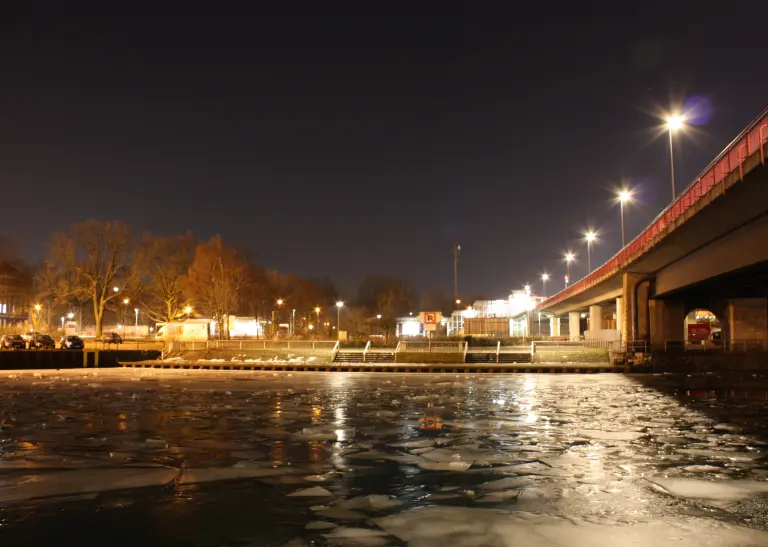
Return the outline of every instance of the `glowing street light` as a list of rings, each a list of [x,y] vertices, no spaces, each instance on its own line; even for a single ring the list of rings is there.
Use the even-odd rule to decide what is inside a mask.
[[[39,313],[41,310],[42,306],[40,304],[36,304],[34,307],[35,311]]]
[[[317,319],[318,331],[320,330],[320,314],[321,308],[318,306],[314,308],[314,310],[316,314]]]
[[[187,316],[191,315],[192,311],[192,307],[188,305],[184,308],[184,312]]]
[[[548,273],[544,273],[541,275],[542,285],[542,296],[546,298],[546,283],[549,279],[549,277],[550,277]]]
[[[526,295],[530,295],[531,293],[531,286],[528,284],[527,283],[524,287],[524,288]]]
[[[343,306],[344,306],[344,302],[340,300],[336,302],[337,312],[337,339],[341,340],[340,339],[340,311]]]
[[[119,289],[116,285],[115,287],[114,285],[113,290],[115,293],[119,292]]]
[[[632,200],[632,194],[630,190],[626,189],[618,192],[618,199],[620,203],[621,228],[622,242],[622,248],[624,248],[625,244],[624,214],[624,204]]]
[[[673,132],[680,130],[684,127],[685,120],[684,116],[678,114],[676,115],[672,115],[666,118],[666,125],[669,136],[670,169],[672,193],[672,201],[674,201],[676,197],[675,180],[674,157],[673,150]]]
[[[597,235],[594,231],[590,230],[585,235],[585,239],[587,243],[588,251],[588,271],[590,274],[592,270],[591,267],[591,246],[592,242],[596,240]]]
[[[283,305],[284,301],[282,298],[278,298],[280,299],[277,299],[277,305],[279,306]]]
[[[67,315],[67,316],[70,320],[74,318],[75,314],[73,312],[69,312]]]

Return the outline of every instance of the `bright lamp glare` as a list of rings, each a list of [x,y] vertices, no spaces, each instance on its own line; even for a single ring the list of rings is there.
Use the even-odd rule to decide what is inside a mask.
[[[549,276],[550,277],[548,273],[543,273],[541,277],[542,280],[545,281],[549,280]]]
[[[630,191],[626,190],[619,192],[618,197],[620,202],[624,203],[629,201],[631,199],[632,195]]]
[[[671,115],[666,120],[667,128],[673,131],[681,129],[683,127],[685,120],[683,116],[679,115]]]
[[[565,256],[565,260],[568,262],[572,262],[575,258],[575,257],[574,253],[568,252]]]
[[[585,234],[585,239],[589,242],[591,242],[595,240],[597,236],[595,232],[594,231],[590,231]]]

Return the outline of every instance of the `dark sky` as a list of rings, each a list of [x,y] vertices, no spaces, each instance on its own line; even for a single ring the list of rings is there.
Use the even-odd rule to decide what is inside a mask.
[[[0,18],[0,179],[2,186],[2,233],[22,243],[30,260],[43,257],[49,233],[89,217],[126,220],[137,229],[169,234],[191,229],[202,239],[220,232],[227,240],[243,242],[264,265],[309,276],[329,274],[349,293],[366,273],[404,275],[421,288],[438,285],[451,290],[451,244],[461,243],[460,292],[502,297],[548,270],[553,274],[552,288],[562,286],[561,252],[570,247],[580,255],[574,279],[586,270],[586,249],[577,239],[587,225],[602,231],[591,258],[596,266],[619,249],[619,214],[610,191],[624,181],[636,188],[638,200],[627,211],[627,234],[633,236],[665,206],[670,197],[667,135],[658,136],[659,114],[686,101],[697,101],[696,126],[680,136],[676,150],[678,188],[684,187],[768,102],[765,31],[766,9],[758,2],[619,2],[563,8],[543,1],[540,8],[527,7],[493,15],[469,9],[448,13],[384,15],[334,14],[328,11],[286,13],[110,15],[5,11]]]

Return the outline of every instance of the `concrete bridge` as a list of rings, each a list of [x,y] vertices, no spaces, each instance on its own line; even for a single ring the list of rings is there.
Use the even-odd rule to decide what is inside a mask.
[[[768,343],[768,166],[768,112],[767,108],[697,177],[695,181],[640,234],[607,262],[577,282],[542,302],[537,312],[551,317],[550,336],[561,335],[561,320],[567,317],[568,333],[574,340],[583,332],[586,339],[640,341],[657,347],[685,341],[685,317],[690,311],[701,308],[711,311],[720,320],[723,339],[727,345]]]

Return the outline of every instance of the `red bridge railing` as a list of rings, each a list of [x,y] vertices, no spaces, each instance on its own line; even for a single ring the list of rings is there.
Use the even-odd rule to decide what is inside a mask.
[[[605,263],[577,282],[542,302],[541,307],[557,304],[616,274],[621,266],[644,252],[648,246],[691,207],[704,198],[713,187],[724,181],[729,174],[738,170],[743,179],[743,162],[753,154],[759,151],[762,163],[766,162],[764,145],[768,140],[768,107],[722,151],[682,193],[675,201],[664,209],[651,223],[646,229]]]

